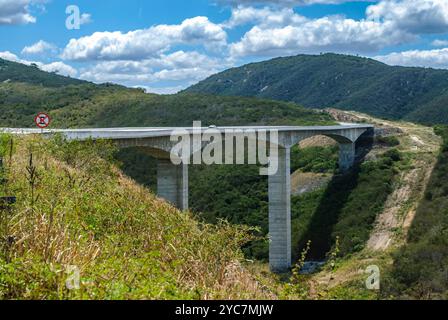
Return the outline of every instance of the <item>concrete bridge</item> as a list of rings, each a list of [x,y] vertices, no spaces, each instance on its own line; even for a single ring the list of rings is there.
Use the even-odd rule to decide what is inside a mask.
[[[373,137],[374,129],[372,125],[359,125],[343,124],[337,126],[283,127],[265,127],[261,126],[245,127],[219,127],[214,129],[221,133],[224,141],[226,129],[236,131],[252,130],[256,132],[275,130],[278,134],[278,172],[269,176],[269,225],[270,247],[269,258],[271,270],[275,272],[285,272],[291,267],[291,187],[290,154],[291,147],[303,140],[318,135],[329,136],[338,142],[340,149],[339,166],[342,173],[354,165],[356,156],[356,146],[361,137],[369,138]],[[1,131],[16,134],[39,134],[50,135],[58,132],[64,134],[68,140],[106,139],[114,141],[121,148],[139,147],[144,149],[158,160],[157,173],[158,196],[165,199],[181,210],[188,210],[188,164],[174,165],[170,159],[170,153],[175,144],[170,138],[173,131],[179,129],[194,137],[194,128],[112,128],[108,129],[41,130],[27,129],[1,129]],[[203,131],[210,128],[202,128]],[[201,149],[206,145],[202,144]]]

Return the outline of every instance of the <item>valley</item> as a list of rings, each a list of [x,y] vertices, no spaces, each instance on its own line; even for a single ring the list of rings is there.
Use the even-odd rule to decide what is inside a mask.
[[[3,160],[3,196],[14,195],[18,200],[12,211],[2,217],[2,255],[0,259],[0,297],[4,299],[328,299],[421,299],[446,298],[448,285],[444,279],[446,260],[446,223],[444,205],[446,198],[446,153],[447,129],[443,126],[431,127],[395,119],[388,120],[364,113],[337,109],[308,109],[294,103],[247,97],[217,96],[200,93],[181,93],[173,95],[156,95],[111,84],[100,85],[56,76],[10,62],[3,61],[2,71],[9,78],[0,84],[1,127],[31,127],[33,114],[46,110],[54,120],[54,128],[157,126],[190,126],[193,120],[201,119],[205,125],[330,125],[344,122],[373,123],[378,133],[372,148],[359,148],[358,165],[343,175],[338,168],[338,148],[332,139],[320,137],[305,140],[291,150],[292,200],[292,243],[294,267],[290,273],[275,275],[270,272],[267,262],[269,242],[268,231],[268,180],[258,175],[258,166],[192,166],[190,176],[191,211],[181,212],[156,197],[156,161],[140,149],[118,150],[106,142],[84,144],[66,141],[59,136],[46,140],[34,136],[18,138],[3,134],[0,149]],[[83,290],[73,291],[65,289],[67,266],[75,266],[80,273]],[[366,288],[368,266],[379,267],[381,283],[380,291]],[[305,275],[299,271],[311,261],[325,262],[314,272]],[[31,77],[22,76],[28,68]]]

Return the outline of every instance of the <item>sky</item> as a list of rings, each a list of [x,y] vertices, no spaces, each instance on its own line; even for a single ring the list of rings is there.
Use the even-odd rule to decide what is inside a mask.
[[[175,93],[213,74],[229,68],[281,56],[330,52],[358,55],[373,58],[391,65],[416,66],[448,69],[448,0],[384,0],[372,1],[326,0],[97,0],[0,0],[0,58],[28,64],[35,63],[43,70],[99,83],[111,82],[133,87],[140,87],[155,93]]]

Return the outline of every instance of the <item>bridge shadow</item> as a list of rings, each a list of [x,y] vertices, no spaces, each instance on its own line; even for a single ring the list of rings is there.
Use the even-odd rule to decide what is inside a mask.
[[[357,186],[359,178],[361,164],[373,146],[373,137],[371,131],[364,136],[361,137],[356,146],[356,164],[351,170],[343,174],[339,173],[333,176],[322,195],[309,223],[302,234],[296,235],[293,234],[293,239],[298,235],[298,239],[293,245],[293,261],[296,261],[307,246],[308,241],[312,241],[306,260],[317,261],[325,260],[327,254],[335,244],[335,240],[333,236],[334,228],[338,222],[341,213],[348,201],[350,196]],[[293,219],[300,219],[299,206],[300,197],[293,197],[292,202],[292,211]]]
[[[308,241],[311,241],[310,251],[308,252],[307,259],[317,261],[325,259],[327,252],[329,252],[334,244],[334,240],[332,236],[333,230],[339,219],[339,217],[352,191],[356,188],[359,174],[359,167],[357,166],[347,173],[342,175],[335,175],[326,188],[312,217],[304,233],[299,235],[299,239],[295,245],[293,245],[294,250],[293,255],[293,260],[296,261],[306,247]],[[293,207],[293,214],[295,217],[297,208]],[[293,206],[296,201],[300,201],[300,197],[293,200]]]

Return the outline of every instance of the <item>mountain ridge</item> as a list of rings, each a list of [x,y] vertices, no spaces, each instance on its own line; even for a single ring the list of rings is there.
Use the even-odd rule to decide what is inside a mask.
[[[377,117],[395,120],[406,120],[428,124],[441,123],[448,123],[447,108],[445,103],[448,99],[448,70],[413,67],[390,66],[372,59],[331,53],[318,55],[302,55],[277,58],[230,69],[214,75],[188,88],[182,92],[235,96],[248,96],[293,102],[309,108],[325,108],[330,107],[367,113]]]

